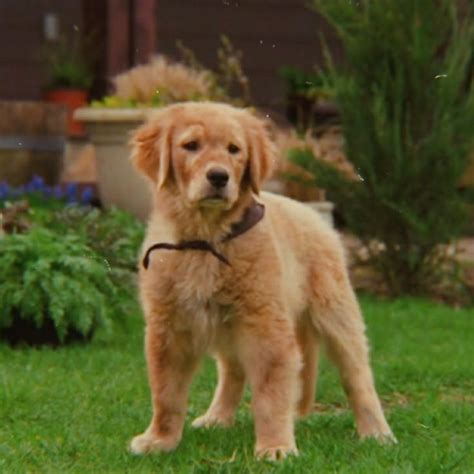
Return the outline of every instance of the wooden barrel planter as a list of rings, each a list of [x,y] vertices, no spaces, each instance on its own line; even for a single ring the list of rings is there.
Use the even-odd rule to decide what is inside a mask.
[[[26,184],[36,175],[43,177],[46,182],[51,185],[58,183],[62,167],[66,141],[67,119],[67,109],[63,106],[41,102],[0,101],[0,182],[5,181],[14,186]]]

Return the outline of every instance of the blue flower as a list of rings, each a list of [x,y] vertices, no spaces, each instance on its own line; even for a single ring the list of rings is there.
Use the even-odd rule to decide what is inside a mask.
[[[29,184],[34,191],[43,191],[45,187],[45,183],[43,178],[41,176],[35,175],[34,175],[30,183]]]
[[[67,199],[68,202],[75,202],[77,199],[78,190],[78,186],[77,183],[68,183],[66,186],[65,192]]]
[[[59,198],[57,199],[62,199],[64,196],[64,194],[61,186],[59,185],[55,185],[53,193],[54,193],[54,197]]]
[[[87,186],[82,190],[81,197],[81,202],[84,204],[89,204],[94,197],[94,192],[92,188],[93,187]]]
[[[10,188],[7,182],[3,181],[1,182],[0,183],[0,199],[6,199],[9,197],[10,193]]]

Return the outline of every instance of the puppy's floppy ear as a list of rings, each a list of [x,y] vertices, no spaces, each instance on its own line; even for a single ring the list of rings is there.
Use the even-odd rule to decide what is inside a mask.
[[[146,175],[160,188],[163,186],[170,173],[171,151],[171,125],[165,121],[157,118],[147,123],[136,130],[130,142],[132,146],[132,161],[137,169]]]
[[[248,142],[248,151],[249,157],[247,173],[250,179],[250,184],[253,191],[258,195],[262,183],[270,177],[276,162],[277,151],[276,146],[271,138],[263,120],[258,118],[246,111],[243,117],[243,121]]]

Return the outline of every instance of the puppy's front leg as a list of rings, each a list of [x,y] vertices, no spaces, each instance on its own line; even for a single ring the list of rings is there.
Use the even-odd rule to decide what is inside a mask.
[[[206,413],[193,421],[193,427],[197,428],[201,427],[220,426],[229,426],[233,424],[236,411],[244,389],[245,381],[245,377],[240,363],[232,357],[222,353],[217,355],[218,377],[218,384],[211,404]]]
[[[289,322],[279,317],[270,318],[268,314],[254,316],[251,321],[245,321],[239,329],[239,346],[241,350],[241,357],[252,391],[252,406],[255,422],[256,444],[255,450],[256,456],[274,460],[283,458],[290,454],[297,454],[297,450],[294,437],[294,423],[295,407],[298,395],[298,374],[301,364],[301,358],[298,350],[295,336]]]
[[[174,333],[169,327],[164,329],[163,324],[158,324],[152,321],[148,323],[146,330],[146,354],[149,380],[152,398],[153,414],[151,422],[148,428],[144,433],[133,438],[130,445],[130,450],[136,454],[143,454],[158,451],[171,451],[178,445],[182,435],[190,382],[198,361],[196,355],[192,353],[192,343],[189,333]]]

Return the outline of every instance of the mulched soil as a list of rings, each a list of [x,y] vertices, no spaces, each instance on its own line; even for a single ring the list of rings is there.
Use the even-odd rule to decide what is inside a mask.
[[[346,250],[346,254],[351,280],[354,287],[358,290],[366,291],[383,295],[385,291],[374,271],[368,266],[361,263],[367,257],[367,251],[360,241],[353,235],[346,233],[342,233],[341,236]],[[464,273],[464,280],[474,297],[474,236],[465,236],[449,249],[460,263]],[[455,305],[464,304],[453,295],[446,295],[445,291],[438,295],[434,293],[433,298],[439,300]]]

